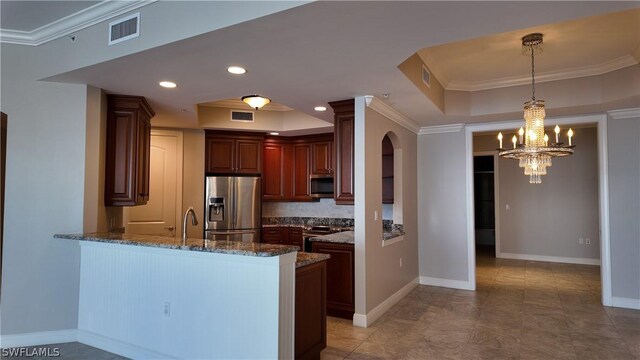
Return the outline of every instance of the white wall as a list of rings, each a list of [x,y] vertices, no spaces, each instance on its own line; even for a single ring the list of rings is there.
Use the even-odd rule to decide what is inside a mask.
[[[395,122],[366,106],[363,97],[357,97],[356,101],[355,126],[355,224],[356,278],[356,305],[354,318],[367,316],[369,321],[373,320],[381,314],[378,309],[389,305],[388,300],[396,293],[407,289],[418,277],[418,257],[417,200],[415,196],[417,185],[416,161],[417,151],[417,135]],[[393,132],[398,140],[394,145],[395,153],[401,152],[399,158],[402,172],[397,185],[396,199],[403,212],[404,240],[383,248],[382,235],[382,139],[389,131]],[[374,219],[374,211],[379,213],[378,221]],[[403,266],[399,265],[402,257]]]
[[[610,229],[612,285],[612,298],[635,300],[636,307],[640,307],[640,178],[640,144],[638,140],[640,136],[640,116],[631,118],[617,119],[609,118],[607,131],[609,152],[609,179]]]
[[[456,285],[464,287],[468,280],[468,271],[467,240],[466,189],[465,134],[463,130],[447,133],[418,135],[418,215],[420,271],[421,282],[451,286]]]
[[[85,161],[85,146],[88,88],[84,85],[65,85],[35,81],[35,72],[29,60],[38,56],[35,48],[2,44],[1,97],[2,109],[8,116],[5,225],[2,281],[2,335],[69,329],[77,328],[80,253],[77,243],[52,239],[55,233],[83,232]]]
[[[204,213],[204,176],[205,136],[203,130],[183,130],[183,176],[182,215],[189,207],[193,207],[199,222],[197,226],[188,225],[188,237],[197,238],[203,238],[203,233],[205,220]],[[181,234],[181,230],[182,222],[176,226],[181,229],[175,234]]]
[[[257,257],[87,242],[81,242],[82,256],[78,334],[79,341],[131,358],[237,359],[285,359],[293,357],[294,319],[295,253],[271,257]],[[77,243],[76,241],[60,239],[61,242]],[[168,302],[169,314],[165,315],[165,307]]]

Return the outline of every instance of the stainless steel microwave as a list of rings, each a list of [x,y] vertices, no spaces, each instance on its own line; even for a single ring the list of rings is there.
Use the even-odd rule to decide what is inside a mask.
[[[311,197],[316,198],[332,198],[334,195],[334,180],[333,175],[310,175],[310,193]]]

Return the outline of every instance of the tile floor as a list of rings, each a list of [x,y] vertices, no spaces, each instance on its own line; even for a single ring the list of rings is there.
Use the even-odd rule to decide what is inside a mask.
[[[477,291],[473,292],[428,286],[418,286],[368,329],[353,327],[350,321],[333,318],[328,319],[328,346],[322,353],[322,359],[577,359],[640,359],[640,311],[603,307],[600,303],[600,275],[598,266],[591,266],[497,259],[480,253],[477,260]]]
[[[328,346],[322,353],[322,359],[534,359],[640,359],[640,311],[603,307],[600,303],[600,288],[599,267],[497,259],[479,252],[477,263],[477,291],[473,292],[428,286],[419,286],[386,313],[368,329],[353,327],[350,321],[334,318],[328,318]],[[126,358],[78,343],[48,345],[60,349],[60,359],[122,360]]]

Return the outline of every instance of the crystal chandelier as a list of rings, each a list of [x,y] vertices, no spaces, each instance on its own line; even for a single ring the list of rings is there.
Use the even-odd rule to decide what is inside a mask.
[[[572,140],[573,132],[570,128],[567,133],[569,145],[559,142],[560,129],[557,124],[555,128],[555,143],[549,145],[549,137],[545,133],[544,125],[545,111],[545,100],[535,100],[535,54],[542,53],[543,35],[539,33],[527,34],[522,39],[522,49],[523,55],[531,55],[532,100],[524,103],[524,111],[525,127],[519,129],[518,134],[512,137],[513,149],[504,149],[502,143],[503,137],[502,132],[498,134],[500,157],[519,160],[519,166],[524,169],[524,174],[529,176],[529,183],[538,184],[542,182],[541,176],[547,174],[547,168],[552,165],[551,158],[566,156],[573,154]]]

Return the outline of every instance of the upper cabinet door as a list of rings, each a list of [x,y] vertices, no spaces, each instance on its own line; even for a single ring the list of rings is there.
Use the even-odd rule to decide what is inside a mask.
[[[312,200],[310,193],[310,158],[311,146],[308,144],[295,144],[293,147],[293,199],[299,201],[308,201]]]
[[[107,118],[107,133],[105,171],[105,191],[104,198],[106,206],[133,206],[146,204],[149,198],[150,132],[150,120],[155,114],[147,102],[145,98],[137,96],[115,95],[109,94],[107,98],[108,105]]]
[[[235,172],[242,174],[260,174],[262,171],[262,141],[257,140],[237,139],[235,143],[236,149],[236,157]]]
[[[206,137],[206,173],[233,173],[235,170],[234,158],[235,144],[235,140],[228,138]]]
[[[329,175],[333,174],[333,141],[326,141],[322,142],[312,143],[312,166],[311,175]]]
[[[262,146],[263,136],[244,132],[216,131],[207,131],[206,135],[205,172],[210,175],[224,175],[243,174],[260,175],[262,171]]]
[[[353,205],[354,201],[354,99],[346,100],[328,103],[334,109],[334,126],[336,161],[335,167],[334,196],[337,204]]]
[[[286,143],[274,142],[266,140],[263,149],[263,158],[264,168],[262,174],[263,179],[262,184],[263,190],[262,194],[265,201],[272,200],[279,201],[291,199],[291,164],[291,144]]]

